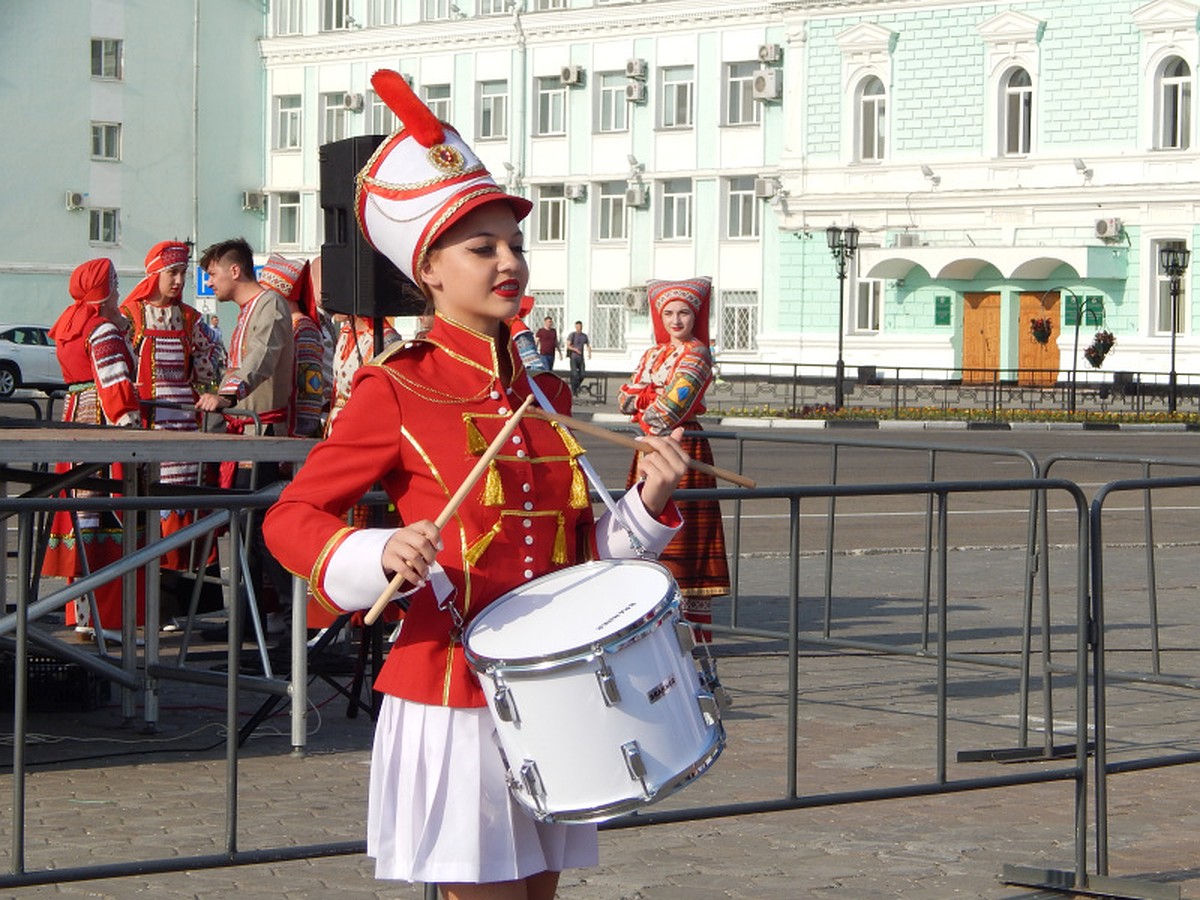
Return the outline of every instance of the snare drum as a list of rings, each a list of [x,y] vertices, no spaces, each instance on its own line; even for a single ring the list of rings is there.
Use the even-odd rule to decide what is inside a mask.
[[[640,560],[607,560],[567,568],[532,581],[496,600],[473,620],[464,637],[466,660],[479,676],[495,725],[513,796],[539,820],[563,822],[602,821],[663,798],[703,773],[721,753],[725,737],[717,705],[690,652],[695,643],[690,626],[680,620],[678,589],[670,573],[658,564]]]

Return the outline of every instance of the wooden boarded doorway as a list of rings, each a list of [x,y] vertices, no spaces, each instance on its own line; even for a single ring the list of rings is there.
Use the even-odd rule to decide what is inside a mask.
[[[989,383],[994,380],[1000,362],[1000,322],[1001,300],[999,293],[966,293],[964,297],[963,316],[962,383]]]
[[[1018,354],[1019,383],[1023,385],[1051,386],[1057,383],[1060,365],[1058,339],[1061,332],[1060,295],[1057,291],[1043,293],[1021,293],[1019,302]],[[1043,343],[1034,336],[1031,323],[1036,319],[1048,319],[1051,325],[1049,338]]]

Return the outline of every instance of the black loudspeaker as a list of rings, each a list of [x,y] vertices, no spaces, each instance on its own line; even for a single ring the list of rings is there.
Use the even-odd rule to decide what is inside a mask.
[[[325,144],[319,148],[320,200],[324,215],[325,241],[321,248],[321,297],[324,310],[372,318],[388,316],[416,316],[424,311],[426,301],[415,285],[384,256],[375,250],[361,233],[355,218],[355,178],[377,147],[387,138],[383,135],[363,135]]]

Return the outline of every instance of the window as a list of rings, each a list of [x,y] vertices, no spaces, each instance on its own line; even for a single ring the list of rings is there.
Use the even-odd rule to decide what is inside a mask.
[[[740,176],[727,179],[727,237],[731,239],[758,238],[760,231],[760,204],[754,193],[755,176]]]
[[[597,241],[621,241],[627,239],[625,196],[626,182],[621,181],[599,183],[599,188],[597,208]]]
[[[560,341],[564,339],[567,326],[565,324],[565,309],[564,292],[560,290],[529,291],[534,300],[534,311],[529,317],[531,326],[535,332],[542,326],[543,320],[547,317],[552,319],[553,326],[558,333]]]
[[[567,5],[566,0],[534,0],[533,7],[534,11],[543,11],[561,9],[566,9]]]
[[[1185,334],[1187,321],[1186,308],[1186,278],[1180,279],[1179,292],[1175,308],[1172,308],[1171,287],[1171,280],[1162,269],[1159,262],[1160,250],[1166,248],[1187,249],[1186,241],[1166,240],[1152,242],[1153,266],[1156,274],[1157,300],[1152,332],[1156,334],[1170,334],[1174,324],[1176,334]]]
[[[485,81],[478,84],[479,100],[478,104],[479,116],[477,130],[479,139],[498,139],[507,137],[507,115],[508,93],[507,81]]]
[[[660,223],[660,237],[665,240],[688,239],[691,235],[692,179],[670,179],[661,182],[662,216]]]
[[[692,66],[664,67],[661,72],[662,97],[661,128],[690,128],[693,123],[693,109],[694,71]]]
[[[89,241],[94,244],[117,245],[119,241],[119,209],[92,207],[89,211]]]
[[[300,196],[299,192],[279,192],[277,200],[277,217],[276,240],[279,245],[298,245],[300,241],[300,223],[301,215]]]
[[[116,39],[91,39],[91,74],[93,78],[119,80],[123,78],[123,41]]]
[[[367,15],[368,15],[368,27],[395,25],[400,23],[399,0],[369,0]]]
[[[344,104],[345,92],[322,93],[319,97],[320,113],[318,143],[323,144],[343,139],[348,136],[348,117],[349,113]]]
[[[878,279],[858,279],[856,285],[855,332],[876,332],[880,331],[881,312],[883,293],[883,281]]]
[[[860,161],[879,161],[885,159],[886,139],[886,94],[883,83],[879,78],[872,76],[863,81],[858,93],[859,121],[858,149]]]
[[[537,109],[536,114],[535,133],[539,135],[564,135],[566,130],[565,114],[567,89],[557,75],[552,77],[540,77],[536,79]]]
[[[436,84],[423,86],[423,99],[426,105],[440,121],[447,122],[451,121],[451,88],[449,84]]]
[[[452,0],[423,0],[422,6],[423,14],[423,20],[428,21],[432,21],[447,20],[451,18],[451,10],[456,7]]]
[[[274,98],[274,108],[275,134],[274,148],[281,150],[299,149],[301,145],[301,95],[282,95]]]
[[[499,15],[507,13],[511,0],[479,0],[479,15],[483,16],[494,15]]]
[[[103,123],[93,122],[91,126],[92,138],[92,158],[98,160],[119,161],[121,157],[121,125],[117,123]]]
[[[349,0],[322,0],[322,8],[321,31],[342,30],[348,28]]]
[[[603,72],[597,78],[597,114],[596,131],[601,132],[622,132],[627,130],[627,103],[625,97],[625,88],[628,80],[622,72]]]
[[[721,291],[720,296],[721,318],[720,340],[722,349],[733,351],[752,351],[757,349],[756,340],[758,329],[758,295],[756,291]]]
[[[399,120],[395,113],[372,91],[367,94],[368,115],[372,134],[391,134],[399,129]]]
[[[725,125],[755,124],[761,122],[761,104],[754,101],[753,96],[754,76],[760,65],[755,62],[737,62],[726,65],[726,80]]]
[[[566,222],[566,203],[563,184],[557,185],[545,185],[537,187],[537,238],[539,242],[561,242],[565,240]]]
[[[1190,146],[1192,91],[1190,68],[1186,61],[1178,57],[1171,57],[1164,63],[1158,80],[1157,103],[1158,123],[1156,148],[1182,150]]]
[[[1033,96],[1032,80],[1024,68],[1014,68],[1006,79],[1004,86],[1004,142],[1003,155],[1016,156],[1028,155],[1031,151]]]
[[[277,0],[274,4],[275,20],[275,33],[280,36],[302,33],[303,25],[302,16],[303,4],[302,0]]]
[[[615,291],[593,291],[592,296],[592,306],[591,321],[585,324],[584,332],[588,333],[590,343],[595,350],[625,350],[625,335],[627,314],[623,291]]]

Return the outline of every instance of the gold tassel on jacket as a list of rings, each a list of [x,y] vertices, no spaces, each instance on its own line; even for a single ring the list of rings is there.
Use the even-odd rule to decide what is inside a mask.
[[[498,519],[494,526],[486,532],[473,544],[468,549],[463,558],[466,563],[472,566],[476,564],[494,538],[499,534],[502,524],[502,519]]]
[[[567,561],[565,531],[564,525],[565,521],[564,515],[560,512],[557,517],[557,528],[552,553],[552,562],[557,565],[564,565]]]
[[[588,507],[590,503],[586,481],[581,469],[573,457],[570,461],[570,467],[572,471],[572,481],[569,499],[570,506],[574,509],[580,509]]]
[[[481,456],[486,450],[488,446],[488,442],[484,439],[475,422],[474,416],[464,416],[467,433],[467,445],[468,453],[473,456]]]
[[[485,506],[503,506],[505,498],[500,475],[496,463],[493,461],[489,463],[483,496],[483,502]]]

